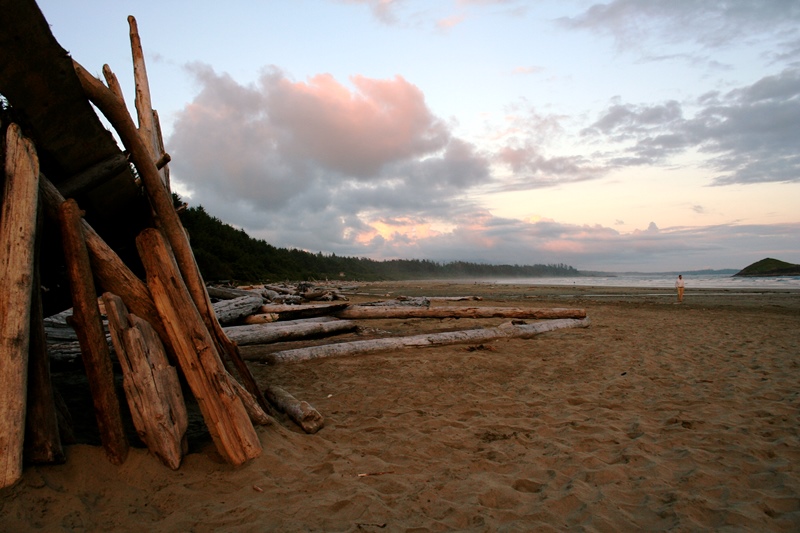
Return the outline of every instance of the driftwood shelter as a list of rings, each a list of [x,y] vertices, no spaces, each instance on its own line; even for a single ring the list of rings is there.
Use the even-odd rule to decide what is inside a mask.
[[[187,417],[184,394],[194,396],[219,454],[231,464],[240,465],[262,453],[255,426],[268,424],[278,408],[312,433],[322,426],[320,414],[279,388],[257,385],[236,343],[268,342],[353,329],[357,319],[405,316],[440,318],[442,311],[410,306],[277,306],[271,289],[216,295],[229,303],[215,306],[198,269],[169,191],[168,157],[161,139],[157,113],[152,109],[144,60],[135,19],[128,17],[136,87],[137,124],[132,120],[113,72],[104,66],[105,84],[88,73],[56,41],[34,0],[0,0],[0,94],[7,99],[11,111],[0,116],[0,161],[3,167],[0,215],[0,489],[14,484],[21,477],[23,463],[62,463],[65,458],[59,434],[59,407],[51,384],[45,318],[71,308],[70,324],[77,335],[80,354],[88,378],[102,444],[111,463],[124,463],[129,445],[123,427],[120,401],[127,401],[140,440],[169,467],[177,469],[186,450]],[[552,328],[588,325],[584,310],[520,310],[468,307],[447,311],[464,317],[493,316],[556,320],[534,324],[511,324],[490,330],[470,330],[442,336],[421,336],[325,346],[300,353],[277,352],[271,355],[270,363],[405,347],[479,341],[505,336],[530,336]],[[116,396],[112,352],[123,375],[125,399]],[[125,147],[121,148],[102,123],[92,105],[108,120]],[[233,314],[232,326],[223,328],[226,314]]]

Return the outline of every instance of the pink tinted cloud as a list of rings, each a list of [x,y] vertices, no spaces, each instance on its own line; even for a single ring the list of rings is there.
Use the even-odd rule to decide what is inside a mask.
[[[438,151],[446,145],[449,135],[446,125],[432,114],[425,102],[424,95],[420,89],[399,76],[384,81],[357,76],[350,77],[353,90],[341,84],[329,74],[321,74],[302,82],[293,82],[283,77],[267,76],[262,81],[270,85],[267,94],[269,112],[272,123],[284,133],[281,143],[289,152],[314,159],[325,166],[353,176],[364,177],[375,174],[385,164]]]
[[[436,29],[443,31],[447,31],[456,26],[462,23],[465,19],[466,15],[462,14],[460,15],[456,15],[442,19],[438,20],[436,23]]]

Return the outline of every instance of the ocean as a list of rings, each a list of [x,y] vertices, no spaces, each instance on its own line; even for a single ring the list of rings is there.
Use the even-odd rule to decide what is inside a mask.
[[[548,286],[585,286],[651,288],[674,288],[675,280],[678,275],[656,274],[626,274],[611,274],[607,276],[575,277],[510,278],[491,280],[484,280],[500,284],[518,284]],[[772,277],[733,277],[729,275],[683,275],[687,291],[693,288],[702,289],[721,289],[725,290],[748,289],[779,290],[784,289],[800,290],[800,276]]]

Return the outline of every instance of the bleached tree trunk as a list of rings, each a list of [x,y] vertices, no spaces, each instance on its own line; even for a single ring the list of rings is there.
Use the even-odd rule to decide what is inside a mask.
[[[587,315],[585,309],[545,308],[480,307],[465,307],[449,306],[427,307],[401,307],[367,306],[353,305],[343,310],[333,313],[336,317],[348,319],[429,318],[503,318],[536,319],[583,318]]]
[[[295,340],[316,336],[330,335],[354,330],[357,326],[354,322],[345,320],[335,320],[331,321],[294,323],[290,325],[283,325],[279,322],[267,324],[232,326],[224,329],[229,338],[241,346],[246,345],[271,343]]]
[[[285,362],[297,362],[317,358],[363,354],[414,347],[427,347],[479,342],[484,342],[499,338],[529,338],[541,333],[563,328],[588,327],[590,323],[589,318],[579,319],[564,319],[552,320],[531,324],[516,324],[508,323],[492,328],[486,328],[422,335],[356,341],[345,343],[316,346],[276,352],[259,357],[258,360],[273,364]]]

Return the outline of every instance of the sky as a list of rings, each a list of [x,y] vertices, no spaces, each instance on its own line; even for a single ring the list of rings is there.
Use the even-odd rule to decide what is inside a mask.
[[[275,246],[380,260],[397,258],[508,264],[567,264],[584,271],[671,271],[743,267],[768,256],[800,264],[800,3],[793,0],[606,0],[263,0],[259,1],[151,0],[38,0],[58,42],[89,71],[99,76],[107,63],[120,80],[132,115],[134,93],[127,16],[136,17],[145,55],[153,107],[158,111],[170,163],[172,188],[192,205]]]

